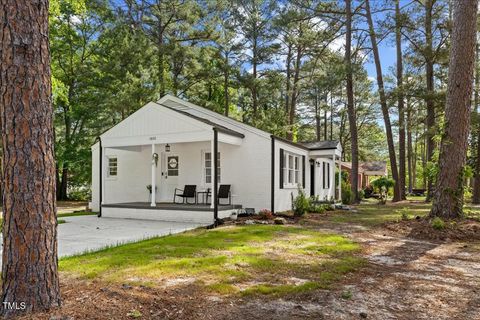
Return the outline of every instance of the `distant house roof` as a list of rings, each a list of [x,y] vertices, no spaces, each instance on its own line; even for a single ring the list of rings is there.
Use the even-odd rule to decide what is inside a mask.
[[[387,172],[387,165],[386,161],[370,161],[368,162],[364,162],[360,163],[360,165],[364,171],[370,171]]]
[[[359,162],[359,173],[363,173],[367,175],[387,175],[387,162],[385,161],[370,161],[366,162]],[[342,165],[344,168],[351,169],[351,162],[342,162]]]
[[[302,142],[298,143],[311,150],[320,150],[333,149],[337,149],[338,145],[339,145],[339,141],[335,140],[326,140],[324,141],[316,141],[306,142]]]

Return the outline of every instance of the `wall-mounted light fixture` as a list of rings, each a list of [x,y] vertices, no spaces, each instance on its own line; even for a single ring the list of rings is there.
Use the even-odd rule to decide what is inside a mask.
[[[165,152],[170,152],[170,145],[167,143],[165,146]]]
[[[310,164],[313,165],[315,161],[315,160],[311,158],[309,161]]]
[[[320,167],[321,162],[320,161],[316,161],[317,167]]]

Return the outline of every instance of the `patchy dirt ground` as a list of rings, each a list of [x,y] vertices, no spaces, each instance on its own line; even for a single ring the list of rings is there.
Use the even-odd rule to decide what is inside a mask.
[[[293,294],[282,298],[266,297],[232,297],[215,295],[207,293],[193,281],[186,279],[172,280],[156,288],[140,287],[79,280],[62,275],[63,308],[48,314],[39,314],[24,319],[216,319],[410,319],[480,319],[480,241],[461,242],[448,238],[446,242],[416,239],[403,229],[389,225],[371,228],[353,224],[327,224],[314,226],[323,231],[327,230],[345,234],[363,245],[362,255],[370,262],[365,268],[342,279],[335,290],[316,290],[299,294]]]

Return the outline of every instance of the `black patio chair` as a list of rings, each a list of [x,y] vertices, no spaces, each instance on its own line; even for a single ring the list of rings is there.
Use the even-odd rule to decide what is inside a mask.
[[[228,205],[230,205],[232,204],[231,195],[231,185],[220,185],[218,190],[217,199],[218,204],[222,204],[220,203],[220,199],[228,199]],[[211,196],[211,192],[210,194],[206,196],[209,197]]]
[[[185,184],[184,189],[175,188],[174,197],[174,203],[178,203],[176,201],[176,197],[180,197],[183,198],[183,203],[191,204],[195,204],[197,203],[196,190],[196,185],[186,185]],[[190,203],[188,202],[188,198],[194,198],[194,202]]]

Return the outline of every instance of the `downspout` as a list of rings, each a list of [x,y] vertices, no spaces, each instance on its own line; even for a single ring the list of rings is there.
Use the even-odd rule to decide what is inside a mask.
[[[218,157],[218,133],[217,128],[213,127],[214,139],[213,162],[212,166],[214,175],[213,180],[213,196],[212,201],[214,201],[214,226],[217,226],[219,224],[218,213],[218,175],[217,171]]]
[[[103,199],[102,198],[103,194],[102,190],[103,170],[103,156],[102,152],[103,152],[101,137],[99,136],[98,135],[97,139],[99,142],[99,210],[98,217],[101,217],[102,215],[102,203]]]
[[[271,134],[271,212],[274,213],[275,195],[275,136]]]

